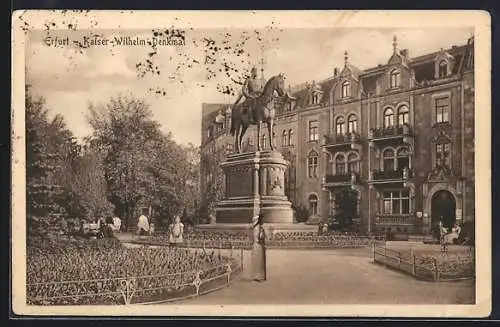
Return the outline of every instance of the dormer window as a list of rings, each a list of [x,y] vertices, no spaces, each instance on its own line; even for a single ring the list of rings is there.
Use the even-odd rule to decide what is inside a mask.
[[[446,60],[442,60],[439,62],[438,69],[438,76],[440,79],[445,78],[448,76],[448,64]]]
[[[344,81],[342,84],[342,98],[345,98],[350,97],[351,91],[351,86],[349,81]]]
[[[390,72],[390,88],[396,88],[400,87],[401,75],[400,71],[396,69]]]

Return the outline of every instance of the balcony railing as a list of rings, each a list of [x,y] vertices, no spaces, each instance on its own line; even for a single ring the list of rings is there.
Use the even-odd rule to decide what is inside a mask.
[[[357,133],[350,133],[346,134],[343,134],[325,135],[323,145],[327,146],[342,145],[349,145],[353,143],[357,143],[360,142],[360,135]]]
[[[395,216],[378,216],[376,220],[377,225],[378,224],[395,225],[406,225],[415,224],[415,219],[411,215],[407,215],[399,216],[401,215],[397,215]]]
[[[412,136],[413,134],[412,128],[409,125],[405,124],[403,125],[397,125],[389,127],[384,127],[376,129],[371,129],[368,134],[368,139],[372,140],[381,139],[392,138],[396,138],[408,136]]]
[[[403,168],[405,169],[392,170],[388,170],[384,171],[376,170],[373,171],[370,180],[374,181],[387,180],[399,180],[407,179],[412,177],[412,170],[407,168]]]
[[[330,174],[326,175],[324,179],[324,183],[329,184],[345,184],[354,183],[358,181],[360,176],[356,173],[344,173],[342,174]]]

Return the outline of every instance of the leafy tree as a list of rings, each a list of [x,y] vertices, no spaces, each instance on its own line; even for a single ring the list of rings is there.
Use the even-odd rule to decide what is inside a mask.
[[[292,203],[296,203],[296,198],[295,191],[296,187],[295,183],[296,179],[296,154],[289,149],[284,149],[282,152],[284,159],[288,161],[289,165],[285,173],[285,182],[284,180],[285,188],[285,193],[288,198]]]
[[[296,220],[298,223],[305,222],[308,220],[310,213],[308,207],[304,205],[297,205],[299,206],[292,205],[292,209],[294,210]]]
[[[201,154],[202,159],[201,161],[205,166],[200,167],[201,171],[207,173],[201,178],[205,178],[204,188],[201,191],[200,218],[207,220],[210,214],[214,214],[216,203],[223,199],[225,190],[224,179],[224,174],[219,165],[226,159],[226,154],[224,148],[214,144],[213,151],[208,151]]]
[[[27,86],[25,99],[26,117],[26,174],[27,184],[26,188],[27,210],[27,225],[28,233],[33,234],[47,233],[49,230],[60,229],[62,225],[62,221],[66,216],[65,203],[71,167],[78,156],[76,142],[71,133],[66,127],[62,116],[57,115],[51,120],[43,98],[33,98],[29,86]]]
[[[176,143],[172,138],[171,133],[166,135],[161,132],[158,122],[154,120],[149,105],[142,100],[121,95],[111,99],[107,104],[98,106],[90,106],[88,120],[93,130],[92,141],[102,149],[104,157],[103,166],[107,187],[107,197],[116,207],[120,215],[125,218],[124,224],[128,225],[132,224],[132,219],[138,214],[137,210],[139,206],[152,206],[157,208],[159,218],[157,222],[160,227],[169,224],[173,215],[182,213],[183,208],[189,207],[193,200],[192,194],[196,188],[195,159],[186,148]]]
[[[345,189],[336,194],[335,205],[335,214],[334,218],[338,221],[341,229],[350,227],[352,223],[352,219],[357,217],[357,195],[355,191],[349,189]]]
[[[104,156],[101,149],[92,144],[85,144],[79,159],[74,168],[72,177],[72,185],[71,192],[68,196],[68,211],[73,218],[81,218],[92,219],[104,217],[109,217],[113,215],[114,206],[107,198],[107,194],[106,181],[104,177]]]

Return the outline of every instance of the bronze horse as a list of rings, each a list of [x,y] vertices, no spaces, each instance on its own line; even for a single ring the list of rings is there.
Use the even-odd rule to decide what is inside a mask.
[[[292,98],[284,92],[284,74],[280,74],[270,78],[266,83],[260,96],[245,102],[232,108],[231,125],[230,134],[235,137],[235,153],[241,153],[243,136],[251,123],[250,118],[250,110],[249,106],[253,103],[254,117],[255,121],[252,123],[257,125],[257,150],[261,152],[260,135],[261,122],[267,123],[267,128],[269,135],[269,145],[271,150],[274,150],[275,146],[273,134],[274,126],[275,109],[274,108],[274,92],[276,91],[280,97],[287,96],[288,100]]]

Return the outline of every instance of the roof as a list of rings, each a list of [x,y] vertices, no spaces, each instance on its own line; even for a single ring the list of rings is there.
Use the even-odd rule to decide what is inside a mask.
[[[202,116],[204,117],[211,114],[212,113],[217,112],[223,108],[225,106],[227,106],[227,104],[219,103],[202,103]]]
[[[433,62],[436,57],[442,50],[440,50],[415,57],[409,57],[408,60],[409,67],[415,71],[415,78],[418,80],[431,79],[434,74],[434,69]],[[375,83],[378,76],[386,71],[388,64],[382,64],[363,70],[359,69],[352,64],[348,63],[350,69],[355,77],[359,79],[365,92],[370,92],[375,90]],[[444,51],[455,58],[455,62],[452,73],[455,74],[465,67],[473,67],[473,51],[470,51],[468,44],[473,48],[474,42],[472,37],[467,43],[459,46],[452,46]],[[305,82],[300,84],[290,87],[291,95],[297,99],[295,103],[295,108],[300,108],[305,106],[308,99],[308,90],[309,82]],[[316,83],[322,91],[324,96],[321,100],[321,104],[327,103],[329,97],[324,95],[328,95],[340,77],[331,76]],[[228,104],[211,104],[203,103],[203,115],[204,117],[221,109]],[[398,52],[402,55],[408,49],[403,49]],[[465,57],[465,64],[463,62]]]

